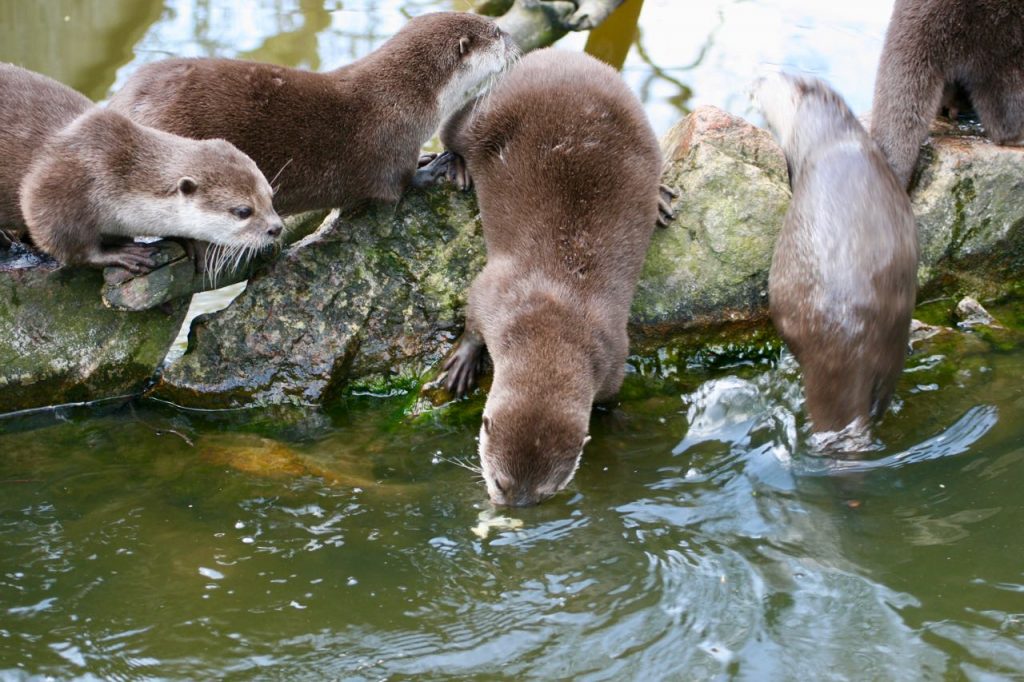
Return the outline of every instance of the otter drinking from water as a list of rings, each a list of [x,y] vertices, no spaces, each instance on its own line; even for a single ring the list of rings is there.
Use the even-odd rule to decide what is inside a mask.
[[[146,65],[133,74],[109,105],[140,123],[192,138],[224,138],[252,157],[277,188],[275,207],[284,214],[323,208],[352,208],[372,200],[395,202],[416,178],[420,148],[434,134],[441,122],[486,87],[514,61],[519,51],[492,20],[470,13],[442,12],[417,16],[377,50],[355,62],[331,72],[320,73],[232,59],[170,59]]]
[[[223,246],[239,254],[258,250],[275,243],[283,224],[272,207],[272,188],[251,160],[224,140],[194,141],[143,127],[116,113],[94,106],[90,100],[56,81],[7,63],[0,66],[0,226],[27,230],[34,245],[64,263],[98,267],[121,266],[139,274],[152,268],[151,249],[141,244],[103,245],[103,237],[172,236],[202,239]]]
[[[916,227],[909,200],[880,151],[839,96],[822,81],[778,74],[757,83],[754,95],[786,156],[793,196],[775,247],[769,277],[769,296],[772,321],[803,369],[807,407],[814,432],[843,432],[852,439],[865,432],[871,418],[881,417],[888,405],[903,366],[915,297],[918,250]]]
[[[470,287],[465,331],[458,349],[446,365],[448,389],[463,394],[473,385],[485,345],[494,363],[494,379],[487,398],[480,435],[481,464],[491,501],[503,505],[534,505],[565,487],[572,479],[587,440],[592,404],[616,396],[623,379],[628,346],[627,323],[631,302],[651,235],[659,219],[661,155],[656,139],[638,101],[614,70],[587,55],[547,49],[528,54],[482,101],[466,107],[445,126],[441,138],[450,152],[430,164],[460,164],[462,157],[477,189],[488,261]]]
[[[1019,0],[896,0],[876,78],[870,133],[887,157],[903,188],[910,182],[922,143],[926,139],[929,126],[943,102],[944,93],[966,92],[989,137],[998,144],[1024,144],[1024,4]]]

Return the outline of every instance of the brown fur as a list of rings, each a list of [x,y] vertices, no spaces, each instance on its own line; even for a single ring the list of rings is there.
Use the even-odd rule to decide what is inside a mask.
[[[1024,143],[1024,4],[1019,0],[897,0],[887,33],[876,80],[872,118],[872,134],[891,164],[900,183],[905,187],[910,183],[921,145],[927,136],[929,126],[941,105],[945,86],[955,85],[965,90],[989,137],[998,144]]]
[[[334,71],[321,73],[232,59],[171,59],[146,65],[133,74],[109,105],[141,123],[194,139],[223,137],[251,156],[277,189],[274,206],[284,214],[322,208],[352,208],[371,200],[395,202],[413,179],[421,147],[441,124],[438,95],[460,70],[468,69],[472,55],[502,41],[511,60],[516,48],[491,20],[470,13],[444,12],[418,16],[372,54]]]
[[[852,437],[884,413],[902,371],[915,298],[918,251],[915,219],[907,196],[879,150],[839,96],[821,81],[783,76],[797,102],[790,120],[774,120],[766,109],[768,122],[780,137],[790,170],[793,197],[775,248],[769,278],[770,311],[773,323],[803,369],[807,407],[814,432],[836,432],[856,422]]]
[[[481,460],[491,499],[498,504],[520,505],[537,503],[565,486],[573,475],[586,440],[592,403],[613,398],[622,383],[628,346],[626,326],[632,298],[659,209],[660,148],[639,103],[614,70],[586,55],[546,49],[529,54],[482,102],[451,121],[442,134],[446,147],[464,157],[477,189],[487,251],[487,265],[470,287],[465,334],[450,366],[450,387],[467,390],[485,344],[494,362],[494,379],[487,401],[481,436]]]
[[[0,165],[0,224],[27,230],[34,244],[65,264],[118,265],[138,271],[149,265],[148,248],[138,245],[102,248],[102,236],[191,236],[221,243],[270,245],[281,230],[281,221],[273,210],[270,187],[251,160],[222,139],[200,142],[145,128],[116,113],[92,105],[89,100],[53,80],[11,65],[0,64],[0,136],[0,155],[8,161]],[[186,179],[185,193],[174,205],[198,214],[191,224],[169,208]],[[249,205],[255,214],[245,221],[229,216],[231,209]],[[231,227],[231,235],[209,233],[217,223],[214,217]],[[181,232],[185,228],[196,228],[195,234]],[[236,224],[245,228],[235,234]]]

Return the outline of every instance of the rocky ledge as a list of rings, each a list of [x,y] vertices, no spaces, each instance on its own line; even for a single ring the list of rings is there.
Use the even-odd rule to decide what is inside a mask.
[[[388,393],[416,390],[431,378],[459,335],[466,287],[485,260],[474,196],[442,188],[408,194],[398,206],[377,206],[357,216],[330,216],[315,230],[258,271],[233,306],[195,321],[185,356],[164,369],[154,389],[157,396],[185,406],[209,408],[272,404],[320,404],[346,392]],[[632,338],[641,351],[683,337],[701,342],[742,329],[762,329],[766,317],[768,272],[773,244],[788,204],[789,191],[783,155],[766,132],[717,109],[704,106],[676,126],[665,138],[665,182],[680,191],[675,224],[655,234],[633,310]],[[93,399],[138,390],[155,374],[185,310],[181,298],[150,312],[117,312],[100,304],[98,274],[54,271],[0,270],[0,412],[65,401]],[[922,157],[911,196],[922,237],[921,300],[944,294],[971,294],[986,301],[1013,291],[1024,268],[1024,149],[995,146],[968,130],[937,128]],[[139,281],[126,299],[139,308],[160,298],[158,288]]]

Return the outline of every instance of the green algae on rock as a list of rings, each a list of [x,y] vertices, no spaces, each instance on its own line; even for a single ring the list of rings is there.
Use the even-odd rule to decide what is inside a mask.
[[[80,402],[140,393],[162,362],[184,319],[188,301],[182,298],[161,309],[130,313],[113,310],[104,305],[99,296],[103,278],[98,271],[80,268],[59,268],[52,262],[29,267],[0,268],[0,413],[4,413],[74,402]]]

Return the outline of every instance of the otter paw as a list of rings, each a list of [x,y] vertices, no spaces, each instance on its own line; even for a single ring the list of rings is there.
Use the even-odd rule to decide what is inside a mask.
[[[89,264],[98,267],[121,267],[136,275],[145,274],[156,268],[157,264],[154,259],[154,248],[139,244],[132,244],[109,250],[103,251],[98,255],[89,260]]]
[[[657,221],[658,227],[667,228],[676,217],[676,213],[673,206],[673,200],[679,196],[679,192],[664,184],[659,186],[659,200],[658,209],[659,215]]]
[[[443,367],[446,373],[444,384],[447,390],[457,397],[461,397],[469,393],[475,385],[483,366],[483,354],[481,345],[474,343],[461,342],[455,352],[445,363]]]

